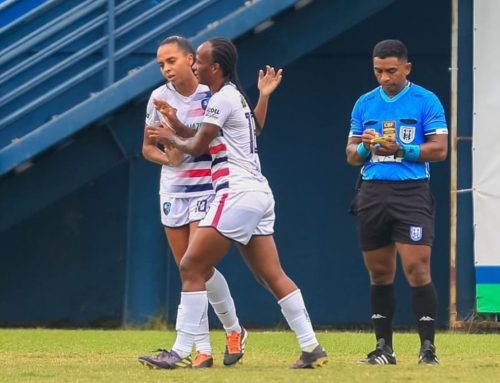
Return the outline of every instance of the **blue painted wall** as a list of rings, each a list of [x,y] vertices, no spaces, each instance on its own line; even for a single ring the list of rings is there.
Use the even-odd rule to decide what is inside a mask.
[[[125,249],[127,186],[127,164],[91,182],[82,188],[34,215],[11,229],[0,233],[0,323],[4,325],[39,325],[64,326],[119,325],[123,306],[125,267],[124,259]],[[65,181],[41,179],[32,187],[32,198],[37,198],[37,188],[49,188],[48,183]]]
[[[414,66],[413,81],[434,91],[441,99],[449,114],[450,3],[424,0],[414,9],[410,0],[401,0],[286,67],[283,84],[272,98],[267,126],[258,141],[263,171],[270,181],[277,203],[276,239],[284,268],[301,287],[313,321],[319,326],[346,326],[369,323],[368,279],[356,241],[354,220],[347,214],[357,171],[346,164],[344,150],[347,137],[351,109],[358,96],[376,86],[371,70],[371,49],[376,42],[385,38],[399,38],[407,43]],[[127,297],[139,304],[158,306],[158,315],[163,311],[171,322],[175,318],[180,284],[176,269],[166,246],[159,220],[157,188],[159,168],[140,159],[142,124],[147,94],[118,111],[109,121],[124,160],[107,158],[118,163],[98,178],[79,187],[66,196],[0,234],[0,323],[7,325],[25,324],[114,325],[121,323],[128,303],[123,300],[132,284],[144,284],[149,292],[145,297]],[[283,323],[279,307],[271,296],[257,284],[234,249],[219,265],[232,288],[241,321],[248,326],[275,326]],[[449,161],[432,165],[432,185],[437,201],[437,238],[434,249],[433,273],[440,298],[439,324],[445,325],[448,319],[449,189]],[[78,136],[62,148],[67,154],[45,153],[29,171],[33,176],[30,198],[36,198],[38,188],[57,188],[52,183],[64,183],[64,179],[44,180],[43,164],[56,158],[71,167],[71,151],[78,146],[82,137]],[[413,325],[409,301],[410,291],[400,274],[397,281],[398,303],[396,322],[400,325]],[[129,246],[139,246],[144,255],[143,262],[132,263],[124,257]],[[84,133],[90,143],[103,135],[103,121]],[[141,268],[140,278],[132,281],[127,279],[131,268]],[[139,314],[126,322],[148,320]],[[95,149],[96,158],[105,157],[105,152]],[[256,99],[255,89],[249,89],[250,98]],[[144,240],[130,244],[130,236]],[[412,6],[412,16],[408,17],[408,6]],[[241,37],[240,42],[252,37]]]

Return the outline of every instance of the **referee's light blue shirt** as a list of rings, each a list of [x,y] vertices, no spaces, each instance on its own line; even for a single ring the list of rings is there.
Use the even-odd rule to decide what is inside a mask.
[[[364,130],[371,129],[376,131],[382,136],[382,128],[384,123],[395,127],[396,139],[399,144],[419,145],[426,141],[425,136],[435,134],[447,134],[448,132],[443,106],[435,94],[418,85],[410,83],[393,98],[389,98],[380,86],[360,97],[353,108],[351,119],[350,137],[360,137]],[[362,167],[362,178],[367,181],[374,180],[398,181],[419,180],[430,179],[429,162],[415,162],[389,156],[383,156],[371,155],[369,161]]]

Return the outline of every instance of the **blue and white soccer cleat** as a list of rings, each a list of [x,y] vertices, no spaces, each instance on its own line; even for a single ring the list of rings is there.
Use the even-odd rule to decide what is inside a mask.
[[[319,345],[311,352],[302,351],[300,358],[291,366],[292,369],[296,369],[315,368],[320,367],[328,362],[327,354],[325,350]]]
[[[139,362],[144,365],[154,369],[164,369],[187,368],[191,368],[192,364],[191,355],[184,358],[181,358],[175,351],[171,351],[163,349],[158,349],[158,354],[151,356],[140,356],[138,359]]]

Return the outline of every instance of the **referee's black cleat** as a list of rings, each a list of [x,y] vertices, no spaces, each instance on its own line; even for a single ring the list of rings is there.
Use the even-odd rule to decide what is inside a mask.
[[[428,340],[425,340],[422,345],[420,350],[418,362],[419,364],[428,365],[439,365],[439,361],[436,355],[436,349],[434,345]]]
[[[396,356],[394,352],[390,346],[386,344],[385,339],[382,338],[378,340],[375,350],[369,353],[366,358],[361,359],[358,363],[361,364],[376,365],[391,364],[396,365]]]

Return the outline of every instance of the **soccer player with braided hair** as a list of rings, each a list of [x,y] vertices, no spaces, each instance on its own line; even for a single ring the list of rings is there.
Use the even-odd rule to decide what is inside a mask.
[[[143,155],[148,160],[162,165],[160,181],[160,201],[161,221],[176,264],[179,265],[184,254],[200,222],[205,216],[209,206],[215,195],[211,179],[211,157],[208,152],[195,156],[187,155],[168,145],[163,147],[146,134],[148,127],[155,126],[164,128],[169,125],[169,120],[180,121],[188,127],[188,134],[194,134],[203,120],[204,110],[211,95],[210,90],[206,85],[199,84],[192,70],[196,53],[189,40],[181,36],[170,36],[161,42],[157,51],[157,62],[166,82],[153,91],[148,103],[143,144]],[[233,365],[243,357],[244,350],[241,346],[242,336],[246,341],[246,332],[240,325],[233,300],[225,278],[217,269],[213,268],[207,274],[205,283],[208,299],[226,332],[226,349],[224,355],[224,365]],[[261,70],[258,76],[259,99],[255,110],[256,118],[264,125],[269,97],[281,81],[281,73],[268,66],[265,72]],[[209,333],[198,335],[194,343],[196,354],[191,367],[201,368],[213,366],[213,359]],[[163,351],[159,350],[159,355],[139,357],[139,362],[160,368]],[[154,102],[160,102],[169,117],[164,118],[157,110]],[[209,318],[205,316],[202,320],[207,322]]]
[[[200,321],[207,313],[207,294],[204,283],[210,270],[226,255],[232,243],[236,244],[241,254],[259,281],[263,283],[275,297],[288,324],[295,333],[301,352],[299,359],[293,364],[293,368],[311,368],[320,366],[327,362],[327,356],[317,339],[305,306],[301,291],[282,269],[273,236],[273,228],[275,219],[273,194],[266,179],[261,172],[256,142],[256,126],[247,100],[242,93],[236,72],[237,52],[232,42],[224,38],[212,38],[198,48],[194,69],[200,83],[208,86],[212,93],[201,126],[195,134],[188,137],[186,127],[176,121],[171,123],[172,129],[147,128],[149,136],[164,144],[173,146],[185,153],[196,155],[209,151],[212,157],[212,181],[216,194],[206,216],[201,222],[180,263],[182,279],[182,292],[176,326],[177,337],[172,349],[164,355],[164,363],[172,368],[188,366],[190,349],[196,337],[208,332],[208,325]]]

